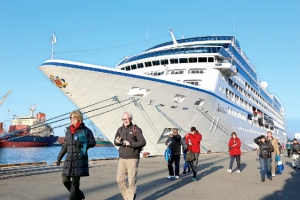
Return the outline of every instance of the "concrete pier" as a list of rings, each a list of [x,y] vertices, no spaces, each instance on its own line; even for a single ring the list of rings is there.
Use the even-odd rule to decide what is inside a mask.
[[[180,169],[180,179],[167,179],[168,171],[166,162],[162,156],[141,159],[138,174],[138,178],[137,199],[145,199],[149,200],[156,199],[196,199],[214,199],[218,200],[223,199],[239,200],[244,199],[262,199],[267,200],[300,199],[300,169],[292,169],[292,159],[285,156],[281,157],[285,168],[282,174],[276,174],[272,181],[267,179],[264,183],[260,182],[259,163],[256,159],[256,152],[249,152],[243,154],[241,158],[241,173],[237,174],[235,170],[231,175],[227,171],[229,163],[229,155],[225,153],[221,154],[200,154],[199,163],[198,181],[192,182],[192,173],[182,174],[182,166]],[[54,165],[37,164],[29,166],[15,166],[1,167],[0,176],[0,199],[11,200],[23,199],[34,200],[67,200],[69,194],[61,182],[61,174],[62,166],[58,167]],[[117,160],[102,160],[100,161],[90,161],[90,176],[81,178],[81,188],[85,195],[87,200],[93,199],[107,199],[109,200],[122,199],[116,182]],[[183,164],[183,160],[181,160],[181,167]],[[236,163],[233,164],[235,169]]]

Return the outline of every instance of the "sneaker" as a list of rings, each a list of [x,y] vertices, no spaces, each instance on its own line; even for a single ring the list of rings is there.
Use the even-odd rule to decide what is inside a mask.
[[[270,180],[272,180],[272,177],[267,178]]]
[[[233,170],[229,169],[226,171],[231,174],[233,172],[231,171]]]
[[[175,179],[179,179],[179,176],[175,176]]]
[[[240,170],[237,170],[237,173],[240,173]]]
[[[197,179],[193,177],[192,180],[192,181],[196,181]]]
[[[166,177],[169,178],[167,179],[173,178],[175,177],[170,175]]]
[[[275,177],[275,174],[272,174],[272,177]]]
[[[184,175],[186,172],[186,170],[184,170],[183,173]]]
[[[261,179],[261,182],[264,182],[265,180],[266,179]]]

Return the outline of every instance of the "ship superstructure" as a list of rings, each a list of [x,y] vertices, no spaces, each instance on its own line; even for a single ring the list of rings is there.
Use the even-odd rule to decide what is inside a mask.
[[[278,98],[267,91],[268,83],[258,81],[256,70],[242,50],[238,42],[234,36],[216,36],[198,37],[176,40],[171,31],[172,41],[157,45],[141,53],[126,57],[118,63],[114,69],[107,67],[62,60],[48,60],[40,66],[40,70],[65,94],[80,108],[108,98],[112,100],[103,102],[103,114],[88,113],[86,114],[90,119],[103,133],[112,142],[117,129],[122,124],[121,117],[123,112],[128,111],[132,113],[134,122],[139,125],[142,129],[147,141],[147,145],[144,150],[153,154],[164,154],[166,135],[174,128],[178,128],[183,136],[191,126],[195,126],[203,136],[202,151],[221,152],[227,151],[227,145],[231,132],[236,132],[243,143],[243,150],[248,150],[256,147],[253,139],[259,135],[264,134],[270,130],[283,144],[286,140],[286,136],[284,124],[284,109]]]

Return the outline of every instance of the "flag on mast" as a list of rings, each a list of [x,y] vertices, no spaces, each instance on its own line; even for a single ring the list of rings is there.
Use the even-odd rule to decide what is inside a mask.
[[[57,39],[54,31],[51,39],[52,44],[53,43],[57,43]]]

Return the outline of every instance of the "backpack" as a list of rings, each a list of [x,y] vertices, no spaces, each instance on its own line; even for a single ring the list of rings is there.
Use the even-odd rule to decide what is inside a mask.
[[[133,124],[132,133],[133,131],[133,135],[136,139],[137,135],[137,130],[136,132],[137,127],[142,133],[142,129],[140,128],[135,124]],[[120,137],[120,135],[121,131],[123,127],[122,125],[118,130],[118,133]],[[142,151],[144,146],[141,147],[137,149],[140,151]]]

